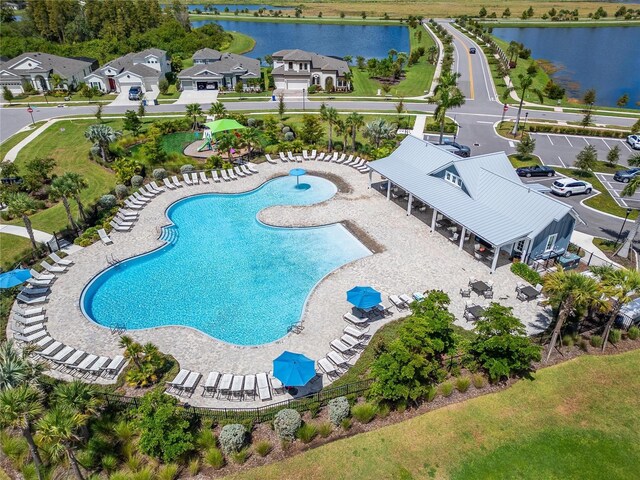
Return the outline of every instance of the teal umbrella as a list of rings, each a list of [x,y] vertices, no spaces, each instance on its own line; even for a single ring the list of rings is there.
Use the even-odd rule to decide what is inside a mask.
[[[28,269],[16,269],[0,274],[0,289],[4,289],[13,287],[18,285],[24,282],[29,279],[32,275]]]
[[[296,168],[291,170],[290,169],[289,175],[294,176],[296,177],[296,181],[297,181],[296,185],[299,189],[299,178],[307,173],[306,170],[300,168]]]
[[[299,353],[285,351],[273,361],[273,368],[274,376],[280,380],[285,386],[290,387],[303,386],[316,376],[315,367],[315,362],[304,355]]]

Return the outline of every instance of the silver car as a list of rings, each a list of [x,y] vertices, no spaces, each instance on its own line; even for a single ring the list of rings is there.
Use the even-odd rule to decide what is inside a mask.
[[[574,194],[590,194],[593,188],[591,183],[585,181],[568,178],[565,178],[554,181],[551,187],[552,192],[557,195],[568,197]]]
[[[632,148],[636,149],[640,149],[640,135],[629,135],[627,138],[627,142]]]

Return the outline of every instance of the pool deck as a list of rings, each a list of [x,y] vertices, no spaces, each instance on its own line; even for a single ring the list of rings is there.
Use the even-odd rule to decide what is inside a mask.
[[[339,268],[323,279],[310,295],[302,319],[304,328],[300,334],[290,334],[273,343],[252,347],[234,346],[214,339],[196,330],[185,327],[162,327],[126,332],[140,343],[153,342],[163,351],[174,356],[183,368],[202,373],[205,379],[209,371],[238,374],[269,372],[272,368],[272,360],[284,350],[300,352],[315,360],[324,357],[330,350],[330,341],[341,336],[346,323],[342,317],[352,306],[347,303],[345,292],[356,285],[370,285],[383,292],[383,301],[388,302],[388,295],[436,289],[445,290],[451,297],[450,311],[457,317],[456,323],[466,328],[473,328],[462,316],[466,300],[471,300],[484,305],[490,302],[473,294],[471,299],[460,298],[459,290],[467,285],[469,277],[494,281],[495,301],[510,307],[531,333],[545,327],[549,321],[544,310],[534,302],[521,302],[515,298],[515,287],[519,278],[512,274],[507,265],[498,268],[495,273],[439,233],[431,233],[426,222],[414,216],[407,216],[403,208],[385,197],[377,188],[369,188],[369,176],[344,165],[321,162],[304,162],[309,175],[315,172],[337,175],[351,188],[349,193],[339,192],[330,200],[312,206],[273,206],[260,212],[259,217],[263,222],[278,226],[310,226],[344,222],[367,235],[367,242],[382,246],[382,251]],[[113,356],[121,353],[117,335],[87,319],[80,310],[80,296],[86,284],[96,275],[109,266],[108,257],[123,260],[160,247],[160,227],[169,223],[165,215],[168,206],[186,196],[211,192],[234,193],[252,190],[271,178],[287,174],[293,165],[261,163],[258,167],[260,174],[235,181],[184,187],[162,193],[141,210],[139,219],[130,233],[110,232],[114,245],[106,246],[99,242],[72,254],[75,264],[54,283],[49,301],[45,306],[48,318],[47,327],[52,337],[66,344],[95,354]],[[183,400],[195,406],[244,407],[269,404],[256,401],[229,401],[202,397],[200,385],[194,395]],[[371,334],[389,321],[407,315],[410,311],[393,309],[393,316],[371,323]],[[175,298],[175,315],[188,314],[188,306]],[[273,402],[285,400],[289,395],[276,395]],[[174,266],[179,275],[180,264]],[[374,182],[381,179],[374,174]]]

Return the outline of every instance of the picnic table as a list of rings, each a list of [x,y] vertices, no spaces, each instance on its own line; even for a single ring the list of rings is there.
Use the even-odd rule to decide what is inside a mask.
[[[489,285],[482,281],[476,281],[470,284],[472,289],[480,294],[481,294],[490,289]]]
[[[521,294],[527,298],[527,300],[535,299],[539,296],[540,292],[533,287],[531,286],[526,286],[520,290]]]
[[[478,305],[474,305],[472,306],[467,308],[467,311],[476,319],[478,319],[482,317],[485,311],[483,307]]]

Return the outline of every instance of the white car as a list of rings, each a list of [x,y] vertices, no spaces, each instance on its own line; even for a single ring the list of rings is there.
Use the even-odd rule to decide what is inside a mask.
[[[632,148],[640,150],[640,135],[629,135],[627,138],[627,142]]]
[[[570,178],[565,178],[554,181],[551,187],[552,192],[557,195],[568,197],[574,194],[590,194],[593,188],[591,183]]]

